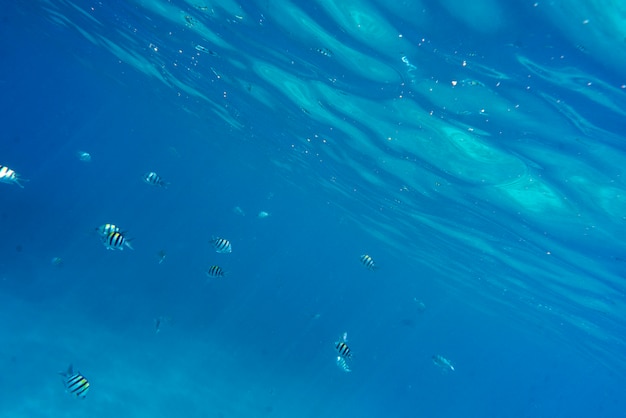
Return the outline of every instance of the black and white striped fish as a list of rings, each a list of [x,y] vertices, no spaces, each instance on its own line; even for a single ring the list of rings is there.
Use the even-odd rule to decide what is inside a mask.
[[[85,398],[90,388],[90,384],[88,380],[79,372],[74,372],[71,364],[67,371],[58,373],[64,377],[64,385],[67,391],[67,392],[80,398]]]
[[[21,188],[25,188],[20,182],[20,180],[25,180],[20,178],[20,176],[13,170],[5,166],[0,165],[0,182],[10,184],[16,184]]]
[[[116,225],[107,223],[100,226],[96,228],[96,231],[100,236],[105,237],[114,232],[121,232],[121,229],[117,226]]]
[[[226,276],[224,271],[220,266],[214,265],[210,266],[206,273],[208,277],[213,278],[217,278]]]
[[[336,343],[335,347],[338,353],[339,357],[344,358],[342,359],[350,360],[352,357],[351,351],[345,340],[341,340],[337,342]]]
[[[166,189],[169,184],[170,183],[164,181],[156,172],[149,172],[144,175],[143,179],[146,183],[151,185],[161,187]]]
[[[370,255],[365,254],[360,256],[360,260],[363,265],[369,270],[374,272],[377,268],[377,267],[374,261]]]
[[[349,363],[352,359],[351,351],[347,343],[347,332],[344,332],[341,338],[335,344],[335,348],[337,352],[336,363],[339,368],[346,372],[350,372],[351,371]]]
[[[130,244],[128,239],[126,239],[123,233],[119,231],[114,231],[103,237],[103,243],[105,247],[109,250],[122,250],[126,247],[133,249],[132,245]]]
[[[212,237],[211,241],[210,241],[218,253],[231,253],[232,251],[232,246],[229,240],[222,238],[216,237]]]

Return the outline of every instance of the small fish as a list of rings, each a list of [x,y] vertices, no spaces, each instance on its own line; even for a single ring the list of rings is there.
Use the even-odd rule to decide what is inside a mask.
[[[263,219],[269,217],[270,215],[269,213],[265,211],[262,211],[258,213],[257,217],[261,219]]]
[[[170,318],[166,316],[160,316],[154,319],[154,328],[155,334],[156,334],[160,333],[163,326],[171,323],[171,318]]]
[[[64,377],[64,385],[68,393],[72,394],[76,396],[81,399],[86,397],[86,395],[90,388],[90,384],[86,378],[79,372],[74,372],[71,364],[66,372],[58,373]]]
[[[432,360],[434,364],[441,368],[443,372],[451,371],[455,371],[455,369],[451,361],[441,355],[437,354],[432,356]]]
[[[166,256],[166,254],[164,250],[160,250],[157,254],[158,260],[158,264],[162,264],[165,260]]]
[[[103,243],[105,247],[109,250],[122,250],[126,247],[133,249],[132,245],[130,244],[128,239],[126,239],[122,232],[117,231],[115,232],[111,232],[107,235],[103,237]]]
[[[316,48],[315,51],[324,56],[329,57],[329,58],[333,56],[333,52],[329,49],[324,47],[319,47],[321,48]]]
[[[245,213],[241,207],[237,206],[232,209],[233,213],[240,216],[245,216]]]
[[[349,364],[352,358],[351,350],[347,344],[347,332],[344,332],[339,341],[335,342],[335,348],[338,354],[336,358],[336,364],[339,368],[345,372],[351,372],[350,364]]]
[[[231,253],[232,251],[232,246],[230,242],[226,239],[217,237],[212,237],[210,243],[215,247],[216,251],[216,252],[225,254],[226,253]]]
[[[224,271],[220,266],[214,265],[210,266],[206,273],[208,277],[213,278],[217,278],[226,276]]]
[[[335,348],[337,351],[339,356],[344,359],[347,360],[351,360],[352,356],[351,351],[348,345],[347,344],[347,332],[344,332],[344,333],[340,339],[340,340],[335,343]]]
[[[96,231],[100,236],[105,237],[109,235],[110,233],[115,232],[121,232],[120,228],[117,226],[113,224],[108,224],[108,223],[100,226],[96,228]]]
[[[195,48],[197,51],[201,52],[214,56],[218,55],[213,51],[201,45],[196,45]]]
[[[62,266],[64,262],[62,258],[60,257],[53,257],[51,260],[51,262],[52,266],[56,267],[60,267]]]
[[[194,18],[189,15],[185,15],[184,18],[184,19],[186,22],[186,26],[189,27],[193,27],[195,23],[196,22]]]
[[[27,181],[20,178],[20,176],[13,170],[5,166],[0,165],[0,182],[10,184],[16,184],[21,188],[25,188],[19,181]]]
[[[158,317],[154,319],[155,327],[155,333],[159,333],[160,331],[161,323],[161,319],[162,318]]]
[[[169,184],[170,183],[164,181],[157,173],[153,172],[149,172],[149,173],[144,174],[143,179],[146,183],[151,185],[161,187],[166,189]]]
[[[347,372],[351,372],[350,366],[348,364],[345,358],[341,357],[342,356],[337,356],[336,360],[336,364],[342,371]]]
[[[374,261],[370,255],[365,254],[360,256],[360,260],[363,265],[369,270],[374,272],[377,268],[377,267]]]
[[[78,151],[77,154],[78,159],[81,161],[86,162],[90,162],[91,160],[91,154],[85,151]]]

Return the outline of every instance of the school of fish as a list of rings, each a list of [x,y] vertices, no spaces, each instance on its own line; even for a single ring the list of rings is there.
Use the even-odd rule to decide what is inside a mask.
[[[127,235],[117,224],[105,223],[95,228],[96,233],[106,250],[117,250],[132,249],[131,240]],[[66,391],[77,398],[84,399],[90,389],[90,382],[79,372],[75,371],[71,364],[66,371],[60,373],[63,377],[63,383]],[[334,343],[336,365],[342,372],[352,372],[352,351],[348,344],[347,331]],[[23,188],[23,178],[13,170],[0,164],[0,183],[13,184]],[[232,254],[233,248],[230,240],[222,237],[212,236],[209,242],[217,254]],[[151,186],[166,189],[169,184],[160,175],[152,171],[145,174],[142,178],[145,183]],[[437,354],[432,356],[432,362],[444,372],[455,371],[455,368],[451,361],[441,355]],[[214,264],[208,267],[204,274],[210,279],[217,279],[226,277],[226,271],[219,265]],[[359,258],[361,265],[370,271],[378,271],[378,266],[370,254],[362,254]],[[81,151],[77,154],[81,161],[87,162],[91,160],[91,154]],[[164,317],[158,317],[155,321],[155,333],[160,332]],[[163,263],[166,257],[165,250],[160,250],[157,255],[159,264]],[[317,52],[327,56],[332,56],[331,51],[324,49],[318,49]],[[240,207],[235,207],[234,213],[242,216],[246,215]],[[262,211],[258,213],[258,218],[262,219],[269,216],[268,212]],[[53,260],[53,264],[60,265],[62,261],[59,257],[57,262]]]

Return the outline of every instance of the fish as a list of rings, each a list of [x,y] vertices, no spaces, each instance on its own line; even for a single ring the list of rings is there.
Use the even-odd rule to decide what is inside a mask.
[[[261,219],[263,219],[269,217],[270,215],[269,213],[265,211],[262,211],[258,213],[257,217]]]
[[[350,372],[352,371],[345,358],[341,357],[342,356],[337,356],[336,360],[336,364],[342,371],[346,372]]]
[[[149,173],[144,174],[143,179],[146,183],[151,185],[161,187],[166,189],[169,184],[170,183],[164,181],[156,172],[149,172]]]
[[[78,151],[77,154],[78,159],[81,161],[86,162],[90,162],[91,160],[91,154],[85,151]]]
[[[453,365],[451,361],[441,355],[437,354],[436,354],[432,356],[432,360],[434,364],[441,368],[443,372],[451,371],[455,371],[454,365]]]
[[[344,333],[340,339],[340,340],[335,343],[335,348],[337,351],[339,356],[347,360],[351,360],[352,356],[351,351],[348,345],[347,344],[347,332],[344,332]]]
[[[65,372],[58,373],[64,377],[64,385],[68,393],[75,395],[79,398],[84,399],[86,396],[90,388],[90,384],[88,380],[79,372],[73,372],[73,367],[70,363],[69,369]]]
[[[117,226],[116,225],[107,223],[100,226],[96,228],[96,231],[100,236],[105,237],[109,235],[110,233],[115,232],[121,232],[121,229]]]
[[[116,250],[114,249],[123,250],[125,246],[130,249],[134,249],[130,243],[128,239],[126,239],[123,233],[118,231],[110,232],[108,235],[104,236],[102,240],[105,247],[109,250]]]
[[[219,266],[215,265],[211,266],[210,266],[206,273],[208,277],[213,278],[224,277],[225,273],[223,269]]]
[[[196,45],[195,48],[197,51],[201,52],[214,56],[218,55],[213,51],[201,45]]]
[[[329,49],[324,47],[318,47],[320,48],[316,48],[315,51],[322,55],[326,56],[327,57],[331,57],[333,56],[333,52]]]
[[[377,267],[372,257],[366,254],[364,254],[360,256],[361,263],[367,268],[367,269],[371,271],[376,271]]]
[[[158,260],[158,264],[162,264],[164,262],[167,255],[165,251],[164,250],[160,250],[157,254]]]
[[[19,181],[27,181],[21,178],[15,171],[6,166],[0,165],[0,183],[14,184],[18,185],[21,189],[25,187]]]
[[[339,340],[335,344],[335,348],[337,352],[336,361],[336,365],[342,370],[346,372],[352,371],[349,364],[352,359],[351,351],[347,343],[347,332],[344,332]]]
[[[216,237],[212,237],[211,241],[210,242],[214,247],[218,253],[224,253],[222,254],[231,253],[232,251],[232,247],[231,243],[227,239]]]

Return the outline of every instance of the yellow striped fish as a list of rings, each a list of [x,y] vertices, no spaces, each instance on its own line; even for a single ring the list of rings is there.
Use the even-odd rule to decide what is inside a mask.
[[[107,223],[100,226],[96,228],[96,231],[100,236],[105,237],[109,235],[110,233],[115,232],[121,232],[120,228],[116,225]]]
[[[90,388],[90,384],[88,380],[79,372],[74,372],[71,364],[67,371],[58,373],[64,377],[64,385],[68,393],[72,394],[82,399],[86,397],[86,395]]]
[[[118,231],[114,231],[116,232],[111,232],[107,235],[103,237],[103,243],[105,247],[109,250],[123,250],[125,246],[131,249],[134,249],[130,243],[128,239],[125,238],[124,234]]]

